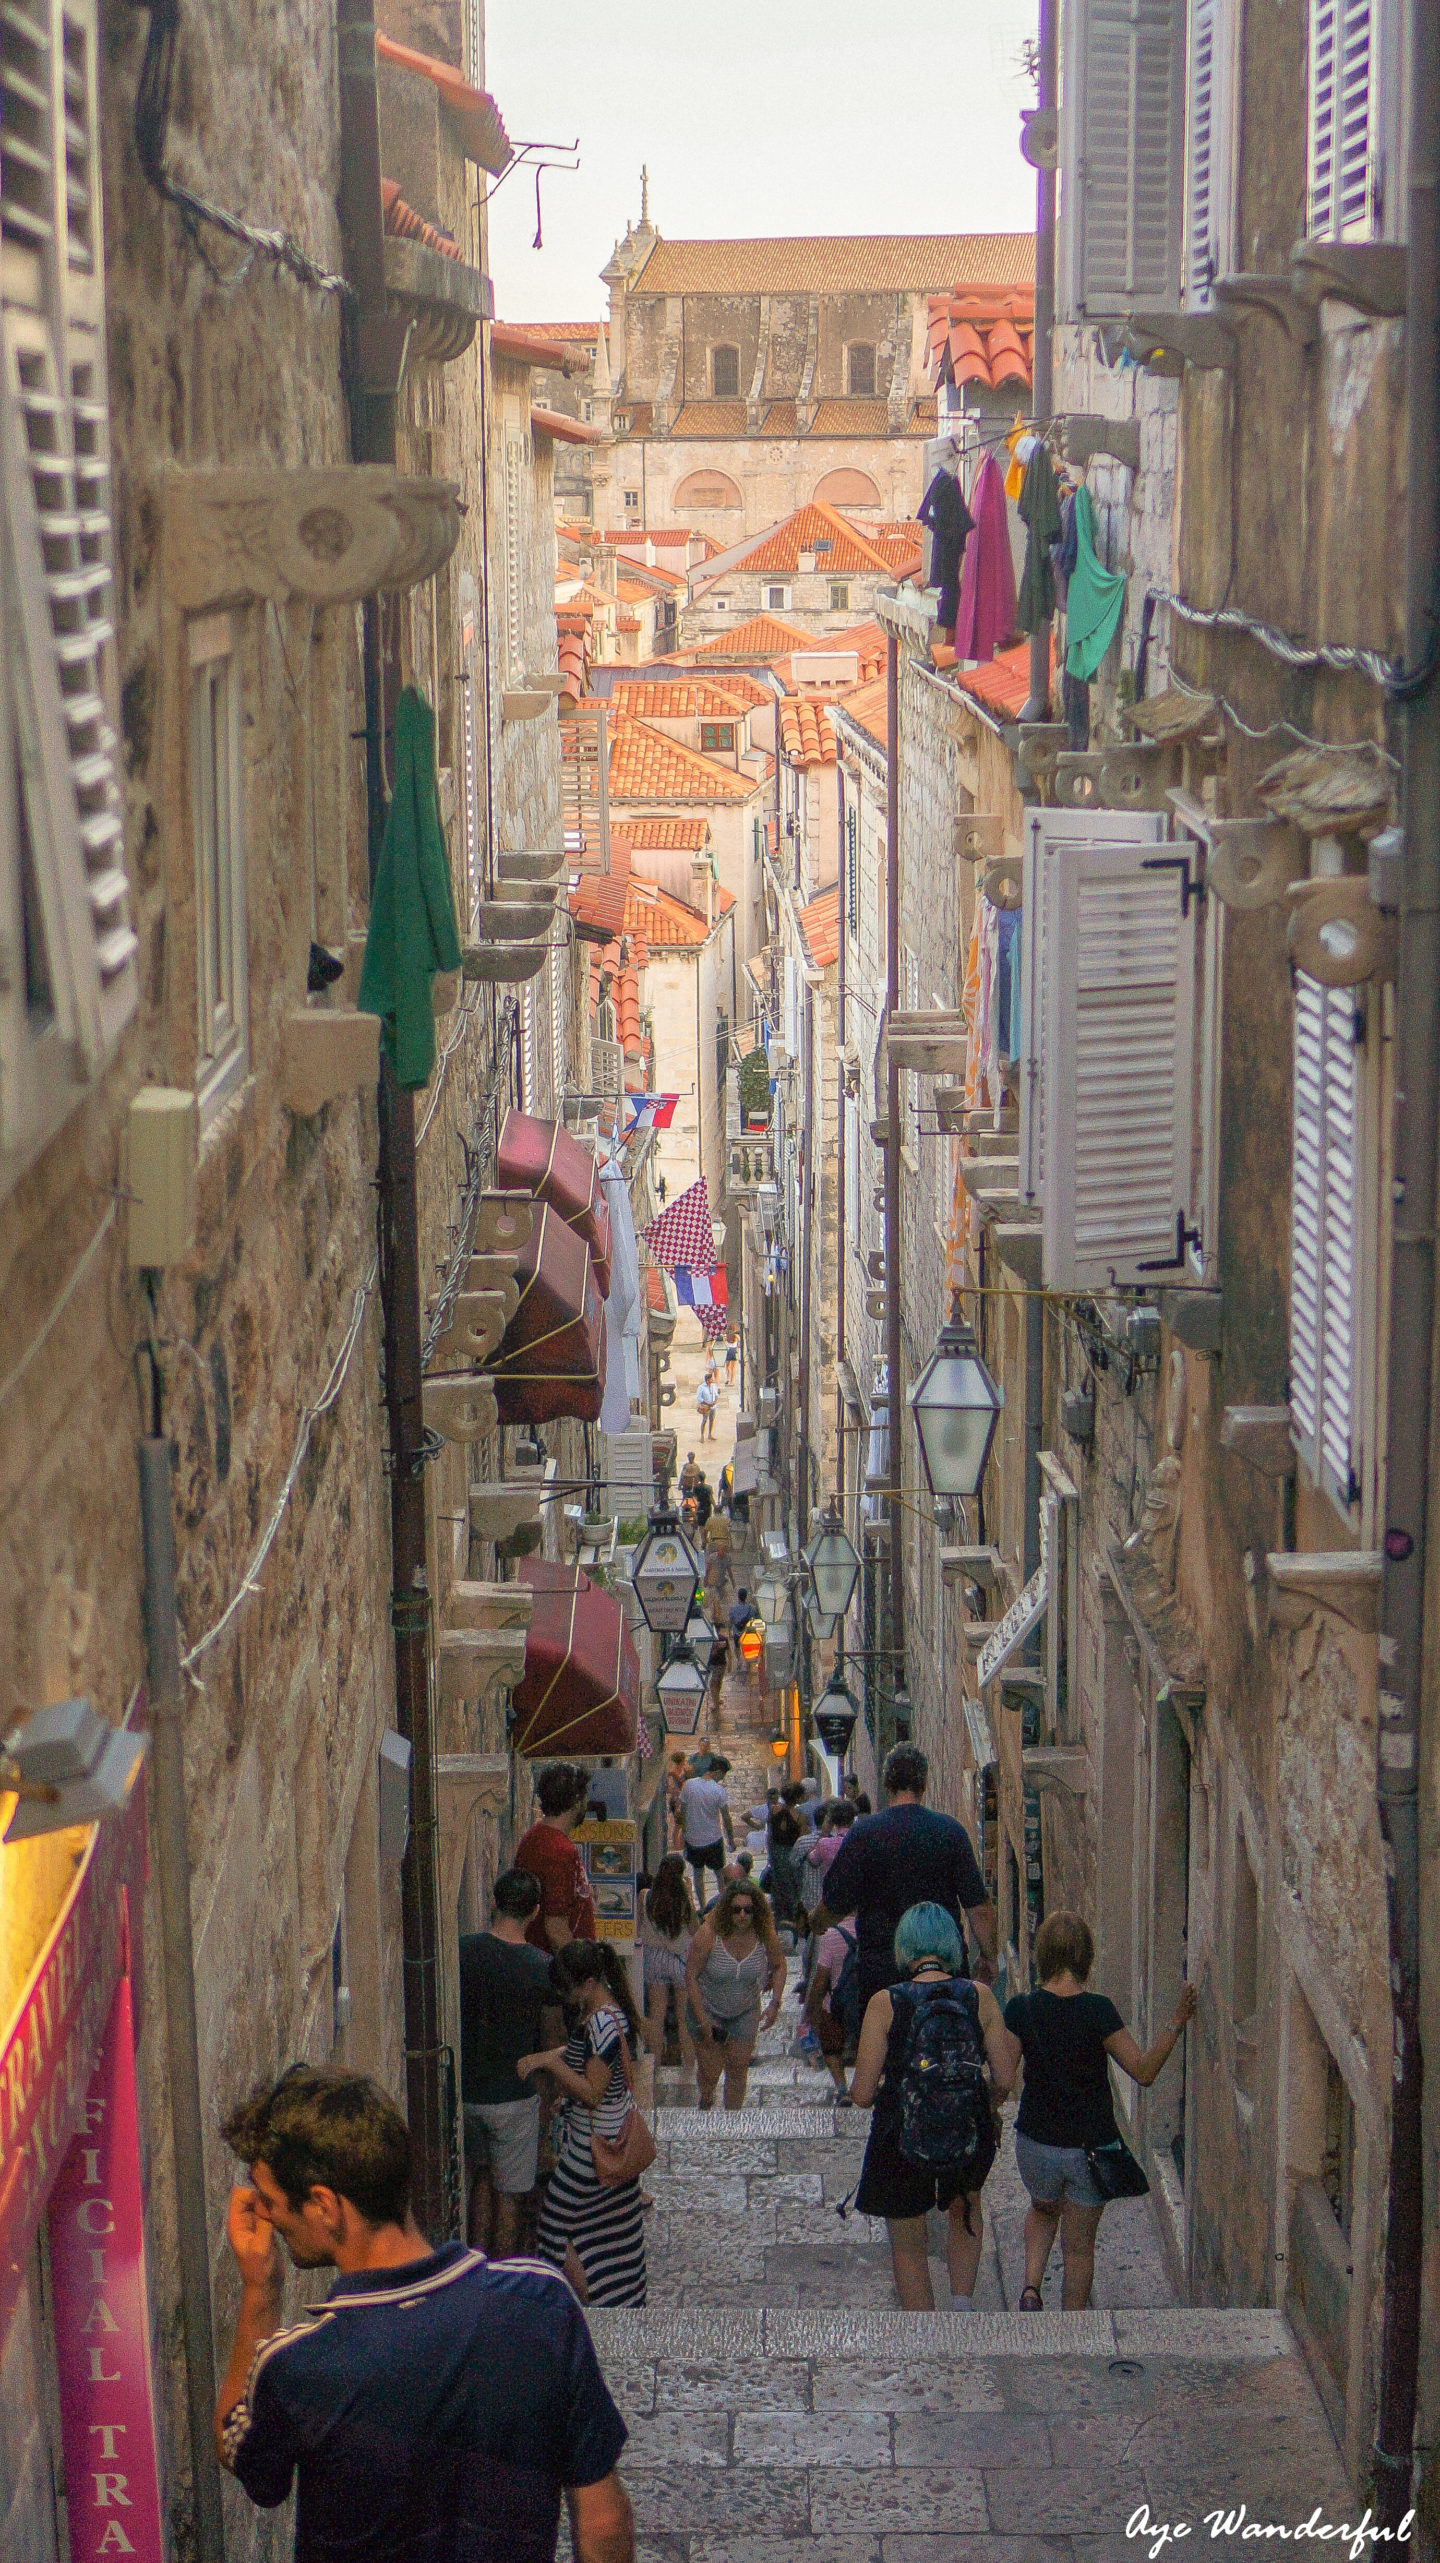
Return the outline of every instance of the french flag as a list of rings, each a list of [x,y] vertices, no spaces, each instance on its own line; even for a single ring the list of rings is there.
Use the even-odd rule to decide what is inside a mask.
[[[625,1124],[625,1137],[653,1129],[664,1130],[669,1128],[679,1099],[678,1095],[634,1093],[625,1097],[632,1114]]]
[[[677,1267],[672,1274],[679,1302],[698,1311],[728,1308],[728,1289],[726,1275],[721,1267],[709,1273],[701,1273]]]

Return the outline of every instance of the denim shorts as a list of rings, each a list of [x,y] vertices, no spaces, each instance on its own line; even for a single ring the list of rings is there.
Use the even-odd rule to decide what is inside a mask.
[[[1052,2205],[1064,2198],[1071,2203],[1090,2208],[1102,2207],[1106,2202],[1096,2184],[1083,2148],[1043,2144],[1017,2132],[1015,2146],[1017,2167],[1027,2192],[1036,2204]]]

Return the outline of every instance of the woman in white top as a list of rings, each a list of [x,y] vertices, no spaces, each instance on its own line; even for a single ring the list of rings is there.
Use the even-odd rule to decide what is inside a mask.
[[[691,1940],[687,1972],[688,1996],[702,2033],[698,2056],[699,2108],[712,2108],[717,2084],[723,2071],[727,2111],[744,2107],[749,2063],[757,2034],[778,2020],[787,1984],[787,1962],[765,1894],[743,1879],[726,1887]],[[768,2004],[761,2016],[762,1991],[768,1984]]]
[[[681,1855],[670,1853],[661,1860],[651,1887],[642,1902],[638,1937],[642,1951],[645,1995],[645,2041],[652,2060],[658,2065],[662,2056],[667,2012],[673,1993],[684,2072],[696,2074],[696,2044],[689,2025],[686,1992],[686,1971],[690,1943],[697,1921]]]

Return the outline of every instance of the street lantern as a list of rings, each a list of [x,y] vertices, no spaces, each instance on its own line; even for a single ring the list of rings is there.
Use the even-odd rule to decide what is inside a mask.
[[[739,1635],[739,1647],[742,1658],[749,1665],[758,1661],[764,1646],[764,1626],[758,1619],[751,1619],[742,1625]]]
[[[706,1689],[705,1682],[688,1646],[682,1643],[673,1653],[659,1675],[656,1687],[668,1734],[693,1736],[698,1730]]]
[[[758,1616],[767,1627],[779,1627],[785,1620],[790,1608],[790,1595],[788,1583],[772,1575],[766,1575],[757,1585],[754,1596]]]
[[[892,1711],[895,1741],[899,1743],[909,1742],[912,1730],[913,1702],[902,1677],[893,1694]]]
[[[959,1312],[958,1299],[930,1360],[909,1394],[927,1478],[936,1498],[973,1496],[980,1486],[1004,1398],[981,1356],[974,1332]]]
[[[855,1698],[838,1673],[833,1673],[813,1713],[816,1732],[825,1748],[842,1766],[856,1726],[858,1711]]]
[[[831,1620],[843,1618],[850,1606],[860,1571],[860,1557],[844,1530],[833,1502],[803,1555],[814,1593],[814,1611]]]
[[[0,1793],[14,1791],[18,1797],[3,1839],[11,1842],[115,1815],[124,1807],[148,1746],[148,1736],[112,1727],[87,1698],[74,1698],[36,1710],[9,1734],[0,1748]]]
[[[703,1649],[707,1653],[714,1642],[715,1632],[709,1620],[697,1609],[687,1621],[684,1632],[684,1643],[698,1656]]]
[[[783,1727],[772,1734],[770,1741],[770,1751],[777,1761],[783,1761],[788,1755],[790,1748],[789,1730]]]
[[[631,1578],[646,1625],[656,1634],[681,1635],[693,1612],[701,1576],[700,1563],[674,1512],[658,1510],[650,1516],[650,1528],[635,1557]]]

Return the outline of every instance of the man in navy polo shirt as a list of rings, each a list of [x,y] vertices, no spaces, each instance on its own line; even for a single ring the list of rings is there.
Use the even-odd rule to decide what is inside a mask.
[[[252,2177],[232,2192],[226,2228],[242,2279],[241,2310],[215,2416],[220,2456],[258,2506],[277,2507],[297,2484],[296,2563],[333,2563],[350,2551],[372,2563],[553,2563],[564,2490],[576,2563],[634,2563],[631,2506],[614,2468],[627,2432],[601,2377],[583,2313],[567,2284],[549,2264],[523,2260],[494,2264],[456,2242],[432,2252],[411,2215],[409,2131],[388,2097],[363,2075],[300,2064],[241,2106],[222,2131]],[[333,2267],[341,2274],[328,2298],[282,2329],[282,2238],[297,2268]]]

